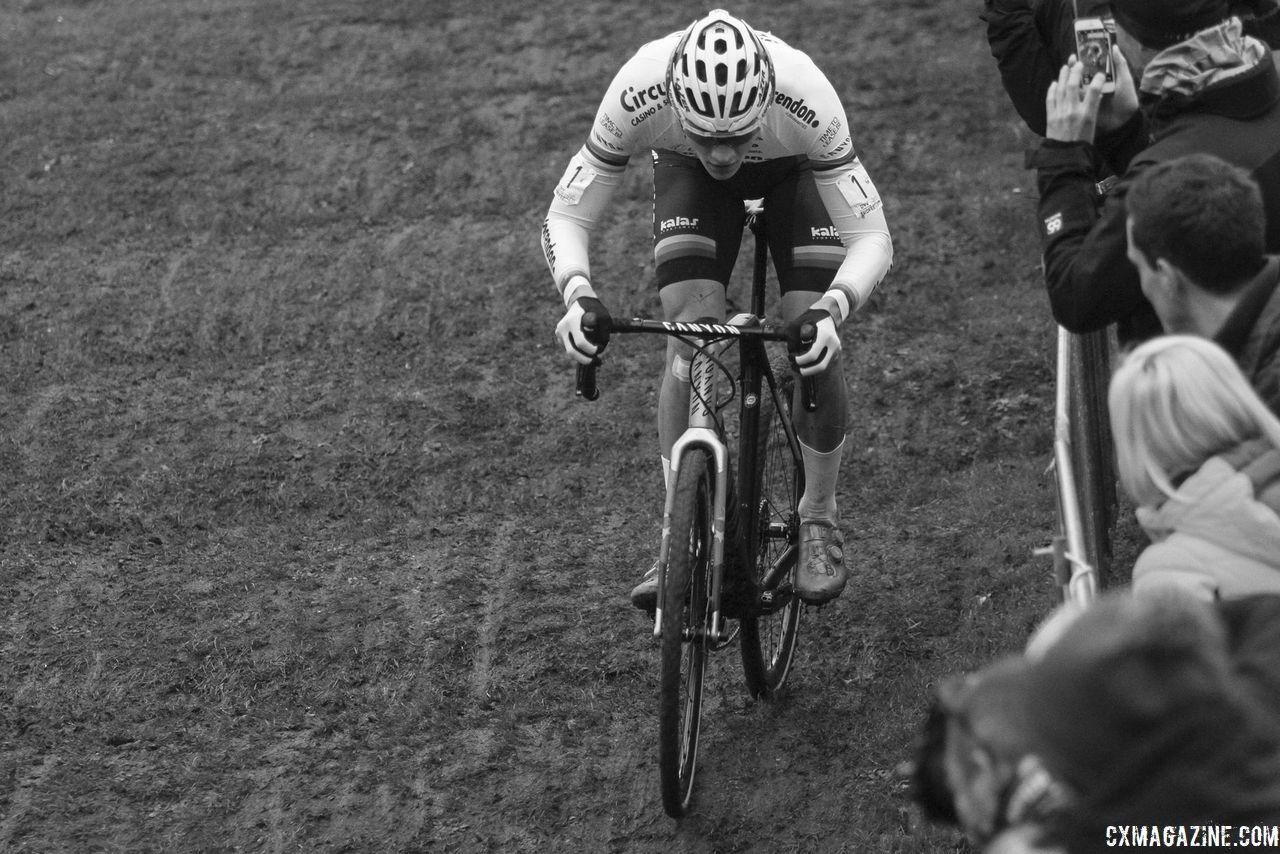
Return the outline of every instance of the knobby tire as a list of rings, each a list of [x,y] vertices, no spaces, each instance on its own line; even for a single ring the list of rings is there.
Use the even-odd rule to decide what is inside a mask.
[[[674,818],[685,814],[691,799],[695,774],[707,653],[712,542],[714,521],[712,468],[706,452],[690,451],[679,464],[670,528],[670,550],[666,578],[662,620],[659,728],[659,765],[664,810]]]

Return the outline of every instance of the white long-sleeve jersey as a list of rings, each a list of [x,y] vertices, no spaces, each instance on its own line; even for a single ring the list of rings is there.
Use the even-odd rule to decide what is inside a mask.
[[[845,111],[833,86],[808,56],[768,33],[760,34],[775,67],[776,92],[756,138],[745,157],[746,164],[802,155],[812,163],[817,188],[847,251],[825,301],[838,308],[840,321],[864,303],[891,266],[892,244],[879,193],[855,152]],[[566,305],[589,288],[590,270],[588,255],[590,232],[601,219],[632,155],[656,149],[696,157],[667,98],[665,71],[680,32],[646,44],[622,66],[605,93],[586,143],[572,158],[556,188],[543,228],[542,241],[549,269]]]

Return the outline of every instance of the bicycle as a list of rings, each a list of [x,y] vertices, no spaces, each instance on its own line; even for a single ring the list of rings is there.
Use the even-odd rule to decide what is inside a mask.
[[[688,427],[672,447],[670,484],[664,503],[657,604],[652,633],[660,641],[659,758],[661,788],[665,812],[677,818],[685,814],[692,798],[708,652],[731,644],[736,628],[747,690],[754,698],[769,700],[783,691],[795,654],[802,603],[793,592],[793,572],[799,552],[799,500],[804,488],[802,457],[791,415],[793,376],[784,356],[772,355],[766,343],[787,342],[792,352],[804,349],[814,339],[807,327],[792,341],[786,325],[764,319],[768,248],[763,233],[763,212],[749,207],[748,225],[755,237],[750,314],[729,324],[713,318],[691,322],[669,322],[636,318],[602,323],[592,315],[584,316],[582,327],[594,344],[604,347],[612,335],[644,333],[676,337],[694,346]],[[588,400],[597,399],[596,364],[578,368],[577,393]],[[738,398],[736,455],[731,455],[730,423],[722,413]],[[802,382],[802,405],[811,411],[817,405],[808,379]],[[740,358],[736,377],[725,363],[726,352],[736,344]],[[725,607],[726,580],[737,585],[731,617]],[[733,390],[721,400],[721,380],[734,379]]]

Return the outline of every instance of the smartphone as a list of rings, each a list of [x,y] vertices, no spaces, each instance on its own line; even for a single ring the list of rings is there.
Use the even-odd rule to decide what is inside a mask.
[[[1115,71],[1112,59],[1112,47],[1115,43],[1114,26],[1100,17],[1078,18],[1074,23],[1077,59],[1084,65],[1081,81],[1082,85],[1088,85],[1099,72],[1104,73],[1103,93],[1113,93],[1115,89]]]

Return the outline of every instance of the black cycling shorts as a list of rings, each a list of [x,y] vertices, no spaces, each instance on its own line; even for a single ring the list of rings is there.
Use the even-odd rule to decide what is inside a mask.
[[[739,253],[745,222],[744,200],[764,199],[766,236],[782,292],[801,291],[826,292],[846,253],[817,189],[809,160],[802,156],[744,164],[733,177],[723,182],[710,177],[697,158],[662,151],[654,152],[654,250],[658,287],[694,279],[711,279],[727,285]]]

